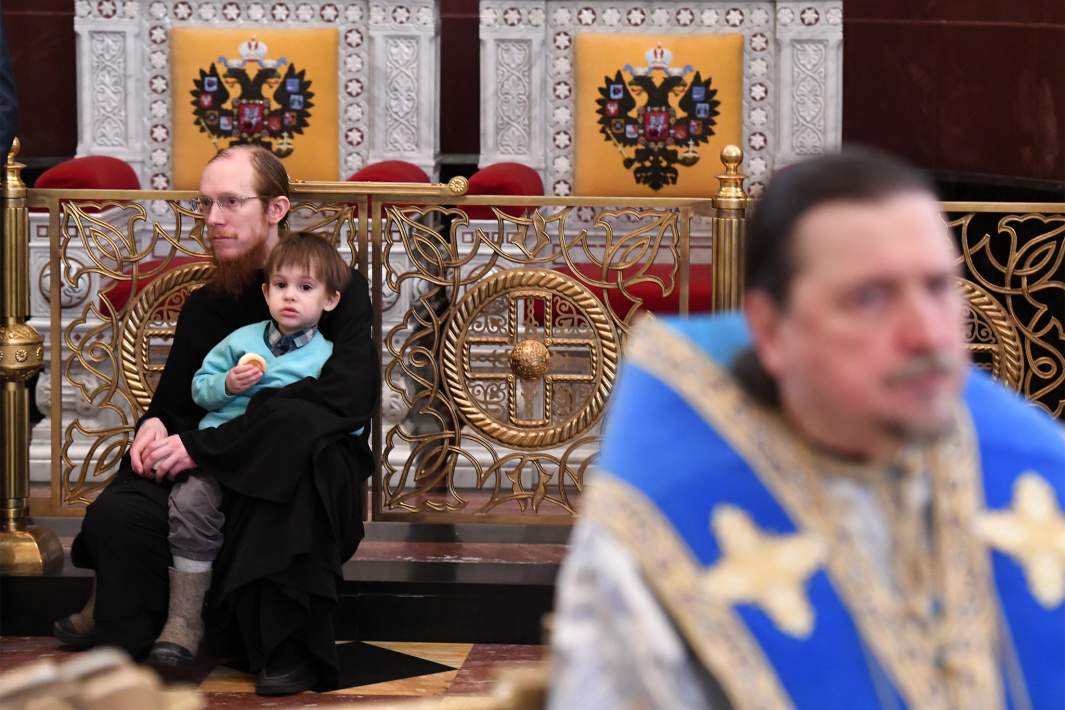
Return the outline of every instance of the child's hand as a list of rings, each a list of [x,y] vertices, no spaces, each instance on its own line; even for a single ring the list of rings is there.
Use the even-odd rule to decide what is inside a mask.
[[[263,374],[262,370],[254,365],[250,364],[245,364],[236,366],[227,373],[225,383],[226,391],[232,395],[239,394],[245,392],[259,381]]]

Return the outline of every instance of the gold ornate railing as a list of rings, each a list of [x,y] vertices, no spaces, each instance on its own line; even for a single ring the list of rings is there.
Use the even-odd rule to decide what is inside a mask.
[[[958,246],[969,304],[968,337],[975,362],[989,369],[1039,407],[1058,418],[1065,416],[1065,273],[1065,203],[965,203],[955,202],[942,205]]]
[[[466,197],[464,179],[448,185],[293,183],[293,226],[326,232],[355,266],[371,279],[375,340],[382,353],[385,404],[372,429],[377,468],[372,478],[373,519],[569,522],[585,471],[595,454],[596,432],[625,337],[635,317],[654,301],[681,314],[710,308],[709,281],[737,282],[736,263],[711,257],[711,229],[726,225],[739,235],[744,196],[731,194],[730,221],[712,220],[712,200],[665,199],[519,198]],[[4,198],[9,239],[21,261],[5,272],[15,325],[39,341],[37,358],[18,372],[25,378],[43,367],[38,399],[49,417],[34,430],[34,451],[44,450],[49,498],[33,500],[35,514],[78,515],[114,474],[155,388],[183,300],[211,274],[203,223],[192,202],[198,193],[177,191],[25,190],[13,151],[8,184],[22,191]],[[5,464],[4,498],[13,530],[27,515],[27,425],[8,427],[23,458]],[[736,189],[740,182],[738,150],[720,181]],[[25,387],[18,381],[22,405],[12,405],[9,421],[26,421]],[[469,219],[478,207],[491,211],[484,219]],[[715,292],[716,305],[737,305]]]
[[[465,210],[494,201],[468,197],[450,208],[420,201],[388,211],[380,253],[373,257],[374,292],[407,297],[401,319],[382,328],[385,386],[412,415],[383,429],[380,464],[373,486],[373,511],[377,519],[472,520],[559,522],[571,520],[585,471],[596,453],[597,427],[617,371],[620,352],[635,317],[647,309],[647,301],[675,296],[678,313],[688,313],[692,305],[692,228],[702,215],[709,236],[709,200],[633,199],[618,207],[616,198],[506,198],[509,214],[497,208],[489,221],[475,228],[465,225]],[[709,238],[698,265],[709,275]],[[448,226],[445,217],[459,219]]]
[[[370,516],[378,520],[568,523],[597,448],[598,427],[633,318],[651,309],[681,314],[739,306],[747,198],[742,193],[739,149],[724,150],[725,171],[714,199],[467,197],[462,178],[446,185],[293,183],[293,226],[325,232],[371,283],[375,341],[382,355],[383,397],[372,438],[377,464],[372,478]],[[44,451],[51,496],[34,502],[35,513],[78,515],[115,471],[163,368],[180,305],[210,274],[202,220],[193,206],[194,192],[25,190],[12,152],[4,188],[3,332],[0,336],[0,373],[3,377],[3,513],[7,538],[0,537],[0,569],[31,569],[12,562],[10,536],[19,536],[22,552],[50,549],[46,533],[26,529],[29,466],[42,463],[27,454],[29,432],[25,380],[47,362],[38,399],[47,401],[48,419],[34,431],[34,448]],[[966,269],[970,338],[976,360],[1057,417],[1062,415],[1062,251],[1065,205],[946,205]]]

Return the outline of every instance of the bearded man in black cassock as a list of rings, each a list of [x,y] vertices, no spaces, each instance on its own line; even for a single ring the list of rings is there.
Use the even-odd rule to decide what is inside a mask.
[[[56,621],[56,636],[75,645],[112,644],[143,658],[167,617],[169,552],[167,499],[173,478],[192,467],[216,478],[225,490],[224,544],[218,557],[206,611],[208,637],[226,653],[238,653],[256,675],[257,693],[277,695],[336,684],[337,664],[331,615],[337,599],[342,563],[352,556],[363,534],[359,488],[373,461],[364,436],[349,435],[361,427],[367,432],[379,390],[379,364],[370,340],[371,315],[366,278],[355,271],[336,309],[322,318],[318,328],[335,346],[318,379],[307,378],[280,389],[265,390],[253,398],[245,414],[216,428],[196,430],[204,411],[191,400],[191,379],[211,347],[236,328],[270,318],[261,289],[263,264],[289,211],[288,178],[282,165],[268,150],[242,145],[219,153],[205,168],[200,185],[205,223],[217,268],[215,280],[190,295],[180,315],[169,357],[149,409],[138,423],[135,439],[116,476],[89,508],[71,551],[73,564],[96,571],[95,596],[83,611]]]

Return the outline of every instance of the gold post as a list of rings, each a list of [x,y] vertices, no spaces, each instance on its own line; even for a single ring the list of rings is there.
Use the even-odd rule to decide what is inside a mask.
[[[725,173],[718,176],[719,188],[717,195],[713,199],[714,212],[712,232],[712,258],[713,266],[712,303],[714,312],[738,309],[742,303],[743,284],[742,280],[744,253],[744,238],[748,200],[742,185],[744,176],[738,171],[743,159],[742,149],[735,145],[726,145],[721,152],[721,160],[725,167]]]
[[[0,398],[0,434],[3,446],[0,464],[0,574],[36,575],[57,571],[62,567],[63,551],[55,533],[45,528],[28,525],[29,501],[29,405],[26,381],[43,367],[43,342],[41,336],[27,323],[29,294],[27,189],[21,178],[22,164],[15,160],[20,150],[20,140],[15,138],[5,166],[2,194],[3,210],[3,233],[0,245],[0,273],[2,280],[0,291],[0,380],[2,387]]]

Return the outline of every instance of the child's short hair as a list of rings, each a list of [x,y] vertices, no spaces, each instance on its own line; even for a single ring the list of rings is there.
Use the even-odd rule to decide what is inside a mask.
[[[268,257],[264,269],[267,282],[271,276],[281,269],[287,267],[299,268],[323,282],[328,292],[342,292],[351,277],[349,268],[334,246],[319,234],[308,231],[294,231],[283,235]]]

